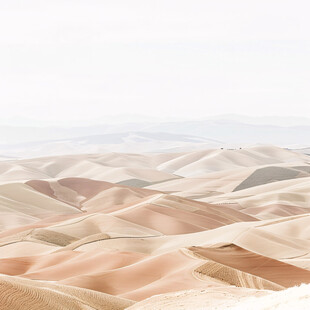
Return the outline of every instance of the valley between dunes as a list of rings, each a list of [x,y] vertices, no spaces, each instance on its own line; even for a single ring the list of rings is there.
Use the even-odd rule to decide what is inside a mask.
[[[310,300],[310,156],[273,146],[256,146],[243,149],[211,149],[180,153],[146,153],[136,154],[114,153],[69,155],[18,160],[0,160],[0,310],[28,309],[34,310],[45,309],[83,309],[88,310],[113,309],[305,309]]]

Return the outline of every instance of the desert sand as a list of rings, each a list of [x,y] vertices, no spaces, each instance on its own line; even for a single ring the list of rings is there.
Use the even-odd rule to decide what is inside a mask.
[[[310,159],[308,155],[272,146],[257,146],[243,149],[211,149],[178,153],[147,153],[135,154],[115,153],[68,155],[17,160],[1,160],[0,168],[0,309],[8,310],[25,309],[230,309],[305,309],[310,302],[309,286],[310,280]]]

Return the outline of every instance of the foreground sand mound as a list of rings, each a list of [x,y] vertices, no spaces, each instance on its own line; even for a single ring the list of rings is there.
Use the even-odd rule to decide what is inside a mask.
[[[290,310],[292,309],[305,310],[309,309],[310,301],[310,285],[301,285],[303,286],[290,288],[284,291],[269,294],[258,298],[254,297],[249,297],[237,303],[230,309],[237,310],[245,310],[249,309],[258,310]]]
[[[271,293],[269,291],[253,290],[252,289],[238,288],[230,286],[231,287],[219,288],[210,288],[202,290],[190,290],[154,296],[138,303],[128,308],[128,310],[160,310],[164,309],[171,310],[179,309],[186,310],[210,310],[231,309],[234,305],[250,296],[264,296]],[[247,309],[252,309],[251,307]]]
[[[27,280],[15,277],[4,276],[0,275],[0,301],[2,310],[19,310],[23,309],[40,310],[44,309],[47,310],[51,309],[68,310],[118,310],[125,309],[134,303],[128,300],[93,291],[60,285],[43,282]]]
[[[222,310],[226,309],[235,310],[289,310],[293,309],[304,310],[308,310],[310,302],[310,285],[301,285],[303,286],[290,288],[282,291],[276,292],[265,290],[240,289],[234,287],[218,288],[209,288],[205,290],[195,290],[183,291],[175,293],[164,294],[151,297],[128,308],[128,310],[159,310],[163,309],[172,310],[178,309],[187,310]]]

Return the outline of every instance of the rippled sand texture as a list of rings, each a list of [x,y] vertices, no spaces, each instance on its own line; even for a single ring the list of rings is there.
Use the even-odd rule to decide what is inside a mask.
[[[310,281],[310,156],[271,146],[261,146],[246,149],[230,150],[216,149],[184,153],[142,154],[118,154],[72,155],[0,162],[0,309],[8,310],[23,309],[199,309],[245,309],[255,297],[255,308],[277,302],[273,309],[282,309],[281,301],[307,300],[309,287],[291,288]]]

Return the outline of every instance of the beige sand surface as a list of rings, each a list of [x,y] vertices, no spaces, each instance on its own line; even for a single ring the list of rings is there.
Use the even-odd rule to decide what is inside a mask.
[[[261,146],[238,150],[207,150],[184,153],[148,154],[116,154],[71,155],[0,162],[0,309],[86,309],[152,309],[223,309],[241,306],[245,309],[252,297],[270,303],[269,296],[281,296],[282,291],[304,283],[310,283],[310,190],[310,161],[308,156],[272,146]],[[303,294],[304,286],[296,294]]]
[[[246,310],[250,309],[257,310],[288,310],[292,309],[305,310],[309,309],[310,298],[309,291],[309,285],[304,285],[277,292],[265,290],[242,289],[233,287],[219,288],[210,288],[203,290],[190,290],[153,296],[128,308],[128,310],[157,310],[166,309],[170,310],[174,309],[187,310],[197,309],[198,310],[222,310],[226,309],[235,310]]]

